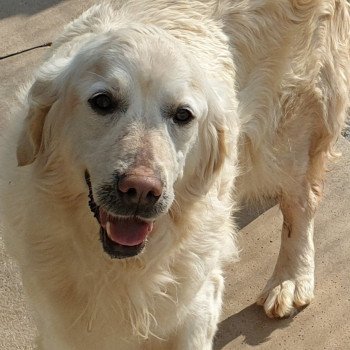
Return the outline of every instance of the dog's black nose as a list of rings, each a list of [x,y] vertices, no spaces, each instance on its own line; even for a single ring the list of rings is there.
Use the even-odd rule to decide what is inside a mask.
[[[157,177],[139,174],[129,174],[121,177],[118,182],[118,189],[122,198],[127,204],[148,205],[152,205],[156,203],[159,198],[162,194],[163,190],[163,186],[161,181]]]

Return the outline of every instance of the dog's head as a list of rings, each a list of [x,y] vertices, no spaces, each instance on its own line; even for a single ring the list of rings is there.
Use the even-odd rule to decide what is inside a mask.
[[[100,233],[105,251],[113,257],[122,258],[136,255],[141,252],[147,239],[151,235],[154,223],[172,207],[178,188],[192,196],[202,196],[207,193],[220,170],[226,157],[227,140],[225,139],[227,111],[230,101],[224,101],[232,94],[220,86],[221,97],[215,89],[224,82],[213,79],[214,74],[199,65],[197,59],[185,47],[162,31],[152,27],[124,29],[109,33],[97,35],[88,40],[72,55],[58,59],[52,58],[42,69],[29,94],[30,106],[18,147],[17,156],[19,165],[43,164],[59,153],[69,164],[70,174],[59,174],[68,182],[77,173],[86,190],[90,190],[90,204],[100,225]]]

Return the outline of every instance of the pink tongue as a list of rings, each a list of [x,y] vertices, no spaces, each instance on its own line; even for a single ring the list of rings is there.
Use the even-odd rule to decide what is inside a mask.
[[[115,218],[110,216],[102,209],[100,209],[100,219],[101,225],[107,232],[109,238],[113,241],[121,245],[128,246],[135,246],[140,244],[144,242],[148,234],[152,231],[153,227],[153,223],[143,221],[139,219],[133,218]]]

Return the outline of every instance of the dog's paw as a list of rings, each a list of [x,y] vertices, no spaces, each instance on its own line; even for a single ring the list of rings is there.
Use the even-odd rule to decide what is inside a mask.
[[[300,308],[309,304],[313,298],[314,284],[313,278],[304,278],[288,279],[282,279],[272,278],[267,284],[265,288],[257,300],[257,304],[263,306],[267,316],[271,318],[279,318],[292,315],[296,309]]]

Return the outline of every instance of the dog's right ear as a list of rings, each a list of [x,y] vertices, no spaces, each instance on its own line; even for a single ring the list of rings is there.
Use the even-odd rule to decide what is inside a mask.
[[[43,131],[46,116],[53,104],[58,98],[58,81],[59,70],[58,70],[49,74],[41,74],[36,80],[29,91],[28,98],[28,104],[29,106],[27,114],[23,124],[23,128],[18,141],[17,148],[17,156],[18,166],[24,166],[33,163],[42,147]]]

